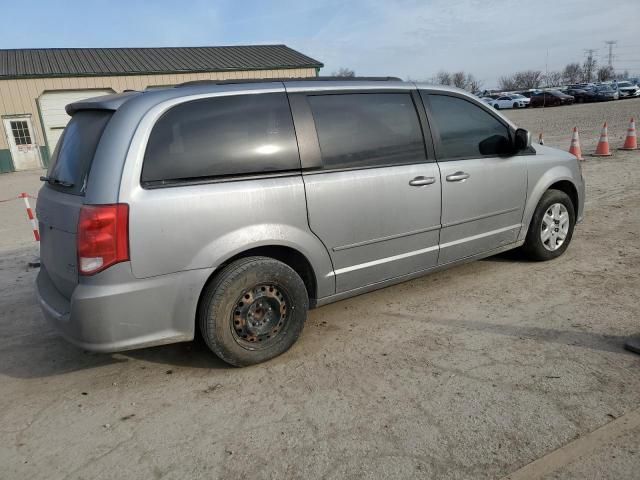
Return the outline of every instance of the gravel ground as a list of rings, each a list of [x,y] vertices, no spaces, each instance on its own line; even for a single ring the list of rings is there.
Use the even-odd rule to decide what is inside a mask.
[[[23,199],[18,199],[18,195],[24,192],[36,197],[40,184],[39,177],[45,174],[44,170],[26,171],[0,175],[0,220],[0,251],[34,245],[34,238],[30,221],[28,219]],[[35,213],[35,199],[29,199],[30,204]]]
[[[199,341],[111,355],[89,354],[67,344],[44,323],[34,300],[33,285],[36,272],[25,267],[33,252],[27,221],[8,210],[0,210],[4,224],[26,227],[22,246],[2,235],[0,275],[0,478],[60,479],[185,478],[449,478],[453,479],[524,478],[562,478],[637,479],[640,466],[640,429],[618,430],[615,423],[604,438],[596,429],[639,414],[640,358],[621,349],[627,335],[640,331],[638,297],[640,290],[640,152],[618,152],[610,159],[589,159],[583,164],[588,186],[586,216],[565,256],[549,263],[528,263],[512,253],[490,258],[311,311],[302,337],[289,353],[265,364],[239,370],[223,365]],[[546,143],[567,149],[572,126],[579,125],[586,147],[605,117],[612,133],[625,131],[628,118],[640,108],[638,99],[601,104],[506,113],[534,133],[544,119]],[[583,440],[587,447],[549,471],[518,476],[518,470],[537,459]],[[10,184],[34,193],[39,173],[0,176],[0,192]]]
[[[603,123],[607,122],[610,145],[612,150],[623,146],[630,120],[633,116],[640,125],[640,98],[608,102],[585,104],[579,104],[563,107],[556,107],[515,110],[503,110],[502,112],[520,126],[531,131],[533,140],[537,142],[538,134],[542,132],[545,144],[567,150],[570,145],[573,127],[578,127],[583,154],[593,153],[598,142]]]

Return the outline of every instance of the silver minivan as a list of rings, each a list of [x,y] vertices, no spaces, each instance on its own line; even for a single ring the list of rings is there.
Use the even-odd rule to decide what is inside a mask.
[[[192,340],[198,328],[213,353],[236,367],[258,363],[283,353],[296,341],[304,326],[306,310],[519,246],[531,260],[549,260],[563,254],[571,240],[574,226],[583,216],[584,183],[578,161],[570,154],[530,142],[530,136],[488,105],[460,90],[388,79],[315,80],[199,83],[158,90],[98,97],[66,106],[71,119],[56,148],[36,206],[41,234],[41,269],[37,279],[37,295],[44,314],[68,340],[87,350],[109,352]]]

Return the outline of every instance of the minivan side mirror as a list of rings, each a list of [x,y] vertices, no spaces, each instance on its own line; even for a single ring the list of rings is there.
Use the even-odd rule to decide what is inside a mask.
[[[517,153],[518,152],[528,149],[531,145],[531,136],[530,132],[525,129],[519,128],[515,131],[514,138],[514,147]]]

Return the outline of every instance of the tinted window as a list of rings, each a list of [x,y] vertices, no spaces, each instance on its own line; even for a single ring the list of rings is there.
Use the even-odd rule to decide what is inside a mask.
[[[360,167],[401,164],[426,161],[423,139],[416,110],[410,94],[405,93],[359,94],[320,95],[308,97],[314,119],[323,160],[324,168],[337,168]]]
[[[85,110],[75,113],[67,125],[51,157],[51,164],[47,175],[51,178],[73,185],[68,188],[51,184],[54,188],[77,195],[82,195],[85,191],[87,177],[101,136],[108,122],[113,115],[113,111],[97,110]]]
[[[147,182],[272,172],[299,169],[299,159],[296,140],[287,98],[284,93],[226,96],[193,101],[173,107],[160,118],[152,130],[145,154],[141,181]]]
[[[450,96],[438,95],[430,95],[429,100],[433,117],[439,133],[439,140],[437,147],[438,154],[440,159],[465,157],[477,157],[485,155],[497,155],[507,153],[509,146],[509,135],[507,127],[490,114],[480,107],[466,100]]]

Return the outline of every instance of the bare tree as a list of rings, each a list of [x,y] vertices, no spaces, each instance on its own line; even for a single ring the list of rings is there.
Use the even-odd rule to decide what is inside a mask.
[[[351,69],[344,67],[342,67],[332,73],[332,76],[337,77],[355,77],[355,71]]]
[[[609,66],[603,66],[598,69],[597,73],[597,77],[598,81],[603,82],[614,79],[615,73],[613,67]]]
[[[541,71],[533,70],[527,70],[525,71],[518,72],[514,75],[518,88],[525,89],[529,89],[538,88],[542,82],[543,76]]]
[[[580,82],[583,76],[582,68],[579,63],[571,63],[566,65],[563,71],[563,79],[567,84],[572,84]]]
[[[433,83],[441,85],[452,85],[452,80],[451,75],[449,72],[443,71],[439,71],[433,79]]]
[[[473,93],[479,93],[483,86],[483,82],[480,80],[475,78],[472,74],[468,74],[467,81],[467,90],[468,90]]]
[[[563,73],[558,71],[553,71],[545,74],[544,77],[544,83],[546,87],[553,87],[561,85],[564,77]]]
[[[583,75],[582,78],[584,82],[591,82],[593,79],[596,72],[597,65],[597,61],[590,54],[585,60],[583,64],[582,71]]]
[[[511,75],[501,77],[499,80],[499,87],[503,90],[511,90],[530,89],[537,88],[541,85],[543,78],[542,72],[535,70],[529,70],[517,72]]]
[[[482,88],[483,82],[475,78],[473,74],[467,73],[463,71],[452,73],[443,70],[438,72],[435,76],[431,78],[430,82],[435,84],[444,85],[450,85],[473,92],[478,92]]]
[[[466,72],[461,71],[460,72],[456,72],[452,74],[451,79],[453,86],[457,87],[458,88],[465,89],[467,86],[467,77],[465,73]]]
[[[515,90],[519,89],[519,86],[514,75],[506,75],[508,76],[503,76],[499,78],[498,83],[499,89],[506,91]]]
[[[628,70],[624,70],[623,72],[617,72],[615,75],[615,79],[618,80],[624,80],[628,79],[630,75]]]

